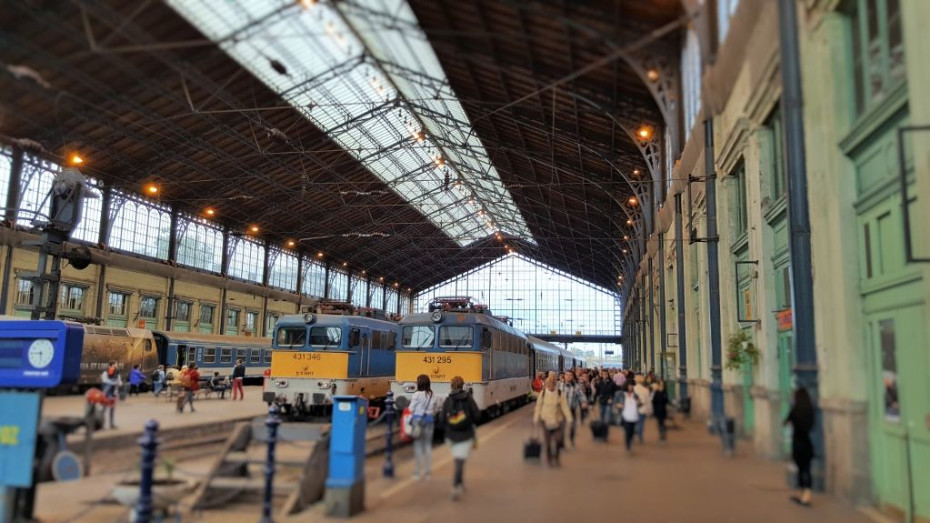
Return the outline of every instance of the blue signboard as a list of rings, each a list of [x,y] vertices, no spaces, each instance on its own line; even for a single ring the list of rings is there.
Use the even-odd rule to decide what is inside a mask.
[[[0,391],[0,486],[15,487],[30,487],[32,483],[33,462],[40,409],[40,397],[38,393],[30,392],[22,392]]]
[[[13,388],[51,388],[62,384],[75,383],[80,375],[80,366],[83,348],[84,328],[78,324],[60,321],[10,320],[12,321],[0,321],[0,387]]]

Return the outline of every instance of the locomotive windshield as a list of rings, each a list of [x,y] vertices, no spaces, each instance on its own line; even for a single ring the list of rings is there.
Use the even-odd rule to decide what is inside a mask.
[[[471,348],[473,344],[473,328],[470,326],[443,326],[439,328],[440,347],[445,348]]]
[[[420,325],[416,326],[405,326],[403,329],[403,335],[402,344],[404,348],[412,348],[419,349],[432,347],[434,337],[433,326],[429,325]]]
[[[305,346],[306,338],[306,327],[281,327],[277,333],[277,342],[278,348],[286,349]]]
[[[310,343],[311,347],[324,349],[329,348],[337,348],[340,346],[342,334],[342,328],[338,327],[314,327],[310,329]]]

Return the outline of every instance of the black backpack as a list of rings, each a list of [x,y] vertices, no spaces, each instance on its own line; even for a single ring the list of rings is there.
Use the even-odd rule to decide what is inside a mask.
[[[473,423],[467,399],[458,399],[448,398],[451,403],[449,410],[447,408],[448,416],[446,421],[447,429],[453,432],[462,432],[471,430]]]
[[[151,376],[153,382],[157,382],[159,379],[159,372],[157,368],[156,370],[154,370]]]

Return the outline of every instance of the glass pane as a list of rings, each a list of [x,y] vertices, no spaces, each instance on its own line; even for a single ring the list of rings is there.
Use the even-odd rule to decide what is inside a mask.
[[[191,308],[192,304],[190,302],[178,301],[176,303],[176,307],[175,318],[177,321],[186,322],[190,321],[190,316]]]
[[[212,324],[213,322],[214,306],[210,305],[201,305],[200,323],[207,324]]]
[[[894,320],[879,321],[882,372],[882,379],[884,390],[884,416],[887,421],[900,422],[900,410],[897,383],[896,345]]]
[[[905,75],[904,52],[904,47],[901,16],[900,0],[887,0],[888,38],[888,47],[890,55],[890,60],[889,67],[892,80],[899,80],[903,79]]]
[[[404,348],[431,348],[433,344],[434,334],[434,330],[432,326],[405,326],[403,329],[403,336],[402,343]]]
[[[471,326],[442,326],[439,330],[440,346],[444,348],[471,348],[473,343],[473,338],[472,334],[473,330]]]
[[[866,278],[872,278],[873,274],[871,245],[871,237],[870,226],[867,222],[864,226],[864,253],[866,269]]]
[[[342,329],[338,327],[314,327],[310,329],[310,346],[318,348],[338,348],[340,344],[341,340]]]
[[[152,319],[156,317],[157,302],[158,302],[157,298],[151,297],[142,297],[140,305],[140,317]]]

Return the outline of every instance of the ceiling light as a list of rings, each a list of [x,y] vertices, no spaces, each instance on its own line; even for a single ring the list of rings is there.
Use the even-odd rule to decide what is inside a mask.
[[[635,196],[628,198],[628,203],[632,206],[634,206],[638,204],[638,200]]]
[[[316,254],[317,258],[322,258],[324,257],[324,253],[321,251]]]
[[[253,233],[258,233],[260,229],[257,225],[253,225],[249,227],[249,231]]]
[[[382,282],[384,281],[384,277],[382,276],[383,277],[379,277],[378,280]]]
[[[426,134],[421,131],[419,131],[413,134],[414,138],[417,143],[421,143],[425,142],[426,138]]]
[[[84,163],[84,160],[79,154],[75,153],[73,154],[72,154],[69,160],[71,164],[75,166],[80,165]]]
[[[633,171],[633,175],[635,176],[639,176],[641,173],[642,172],[638,169],[634,169]]]
[[[394,285],[395,288],[399,287],[399,283],[395,282]]]
[[[626,254],[627,252],[628,254],[628,249],[624,248],[622,249],[622,253]]]
[[[288,240],[287,242],[287,246],[290,247],[294,247],[296,244],[296,242],[292,240]]]
[[[412,290],[412,288],[408,287],[407,290],[409,292],[413,291]]]
[[[150,183],[145,186],[145,190],[146,194],[153,195],[155,195],[159,193],[159,189],[157,185],[153,184]]]
[[[646,76],[648,80],[653,82],[657,81],[660,77],[660,73],[657,69],[653,68],[651,68],[646,71]]]
[[[629,241],[630,240],[630,236],[628,235],[624,235],[623,239],[626,241]]]
[[[651,127],[647,125],[643,125],[637,130],[636,134],[639,139],[644,141],[648,141],[652,137],[653,131]]]
[[[297,0],[297,4],[301,7],[305,9],[309,9],[315,5],[317,4],[317,0]]]
[[[627,225],[632,226],[633,224],[633,220],[631,219],[629,219],[626,221]]]
[[[216,213],[216,212],[213,208],[209,207],[204,210],[204,214],[209,217],[214,217]]]
[[[347,265],[347,262],[343,262],[342,265],[343,267],[347,267],[348,263]]]

